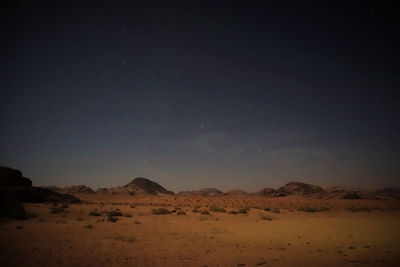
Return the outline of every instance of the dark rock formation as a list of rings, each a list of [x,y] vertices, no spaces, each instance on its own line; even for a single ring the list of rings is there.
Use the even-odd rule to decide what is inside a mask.
[[[379,197],[392,198],[400,198],[400,188],[383,188],[383,189],[373,192],[375,196]]]
[[[361,191],[355,188],[343,187],[330,187],[325,189],[322,195],[325,198],[347,199],[359,199],[363,198],[362,193]]]
[[[324,191],[321,187],[314,185],[304,183],[300,182],[290,182],[284,185],[284,186],[277,189],[277,193],[282,193],[285,195],[303,195],[301,196],[313,195],[321,193]]]
[[[277,192],[277,190],[272,188],[265,188],[260,191],[255,194],[266,196],[276,196]]]
[[[63,188],[56,186],[40,186],[40,188],[48,189],[56,192],[61,192]]]
[[[124,186],[125,190],[126,188],[130,194],[145,194],[158,195],[160,194],[173,195],[175,194],[171,191],[166,190],[166,189],[157,183],[154,182],[146,178],[144,178],[138,177],[131,181],[131,182]]]
[[[24,219],[26,216],[22,203],[33,203],[58,202],[79,203],[80,200],[70,195],[58,193],[49,189],[37,187],[33,187],[30,179],[23,177],[21,171],[12,169],[7,167],[0,167],[0,217],[3,217],[15,219]]]
[[[31,180],[27,178],[22,176],[22,172],[18,170],[14,169],[8,167],[0,166],[0,187],[13,186],[32,186],[32,182]]]
[[[12,191],[8,190],[5,188],[0,188],[0,218],[21,219],[26,219],[27,217],[25,210],[22,204],[17,200]]]
[[[97,193],[90,188],[90,187],[83,185],[76,185],[72,186],[64,187],[61,191],[62,193],[67,194],[93,194]]]
[[[182,191],[177,194],[180,195],[195,195],[212,196],[218,196],[223,194],[224,193],[219,190],[214,188],[202,188],[202,189],[195,191]]]
[[[98,188],[96,191],[97,194],[105,194],[109,193],[109,189],[107,188]]]

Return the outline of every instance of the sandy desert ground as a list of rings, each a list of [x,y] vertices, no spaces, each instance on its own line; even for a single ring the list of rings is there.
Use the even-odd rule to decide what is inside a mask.
[[[25,208],[33,217],[23,221],[5,220],[0,223],[0,266],[7,266],[273,266],[400,266],[400,204],[398,200],[339,200],[313,199],[305,197],[289,197],[277,198],[254,196],[221,196],[215,197],[193,196],[146,196],[78,195],[81,199],[86,200],[85,204],[58,205],[48,204],[25,204]],[[155,209],[162,213],[165,209],[172,213],[159,215],[153,214]]]

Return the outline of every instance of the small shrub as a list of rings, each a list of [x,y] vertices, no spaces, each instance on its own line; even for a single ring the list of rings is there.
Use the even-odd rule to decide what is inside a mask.
[[[90,224],[89,224],[85,226],[85,228],[90,229],[92,229],[94,227]]]
[[[209,211],[207,210],[202,210],[201,209],[200,214],[206,215],[210,215]]]
[[[279,208],[275,208],[271,211],[274,213],[280,213],[280,209]]]
[[[229,211],[229,214],[238,214],[238,212],[231,210],[233,211]]]
[[[297,209],[300,211],[309,212],[321,212],[329,210],[329,208],[327,207],[323,207],[317,208],[308,206],[306,207]]]
[[[135,205],[131,204],[130,207],[131,208],[135,208]]]
[[[187,214],[183,211],[181,210],[177,212],[177,215],[185,215]]]
[[[361,212],[359,211],[370,212],[371,210],[371,208],[367,207],[349,207],[345,209],[352,212]]]
[[[83,221],[83,218],[78,218],[75,220],[79,221]]]
[[[247,214],[249,209],[250,208],[243,208],[237,211],[239,212],[237,213],[242,214]]]
[[[111,216],[122,216],[123,214],[119,211],[115,211],[117,210],[108,212],[108,215]]]
[[[139,221],[135,220],[134,223],[135,224],[143,224]]]
[[[113,222],[117,222],[118,219],[115,217],[109,215],[107,218],[108,221]]]
[[[101,214],[96,211],[91,211],[90,213],[89,211],[89,216],[101,216]]]
[[[268,215],[261,214],[260,217],[261,220],[272,221],[274,218]]]
[[[317,212],[318,210],[318,209],[311,207],[306,207],[302,209],[304,212]]]
[[[50,208],[50,212],[53,214],[60,214],[64,213],[64,209],[61,207],[57,206],[53,206],[51,207]]]
[[[129,213],[125,213],[124,216],[125,217],[129,218],[133,216]]]
[[[225,212],[227,211],[223,208],[219,207],[215,205],[212,205],[210,208],[211,211],[216,212]]]
[[[164,215],[172,213],[168,210],[164,208],[158,208],[156,209],[152,209],[152,214],[157,215]]]
[[[271,208],[270,207],[266,207],[265,209],[264,207],[264,211],[271,211]]]
[[[191,211],[194,213],[199,213],[199,212],[198,208],[195,208]]]

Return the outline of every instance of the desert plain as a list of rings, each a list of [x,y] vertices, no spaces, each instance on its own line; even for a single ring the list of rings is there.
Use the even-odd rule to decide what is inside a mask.
[[[185,195],[148,195],[76,194],[83,203],[71,204],[43,203],[27,203],[23,205],[30,218],[25,220],[2,220],[0,224],[0,266],[7,266],[211,266],[400,266],[400,203],[398,199],[324,199],[300,196],[270,197],[255,195],[233,195],[211,196]]]

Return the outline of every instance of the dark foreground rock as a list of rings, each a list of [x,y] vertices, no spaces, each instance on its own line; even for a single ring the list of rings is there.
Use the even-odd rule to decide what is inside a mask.
[[[66,203],[80,203],[81,201],[77,198],[73,196],[56,192],[47,188],[33,187],[32,182],[29,178],[23,177],[21,171],[6,167],[0,167],[0,217],[15,219],[26,219],[27,217],[22,203],[43,203],[48,202],[57,203],[61,202]]]

